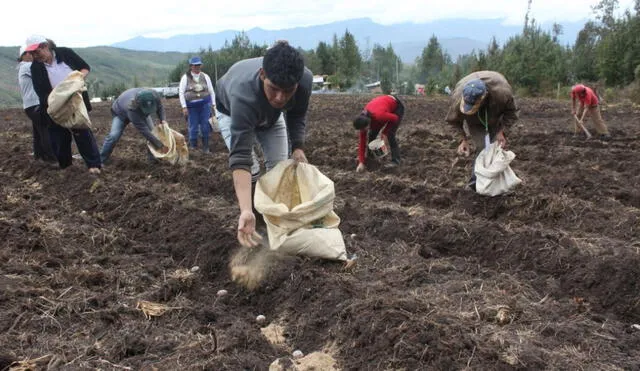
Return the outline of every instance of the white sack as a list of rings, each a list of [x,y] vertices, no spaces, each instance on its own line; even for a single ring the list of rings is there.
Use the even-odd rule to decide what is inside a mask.
[[[52,119],[59,125],[71,129],[91,128],[91,124],[87,110],[83,100],[82,94],[86,89],[84,78],[81,72],[77,71],[73,71],[50,92],[47,101],[48,105],[47,112]]]
[[[340,219],[333,210],[333,203],[335,196],[334,183],[314,166],[306,163],[295,164],[293,160],[287,160],[279,163],[272,169],[260,178],[256,186],[254,204],[257,211],[263,214],[267,227],[270,248],[287,254],[307,256],[338,260],[348,260],[342,235],[338,227]]]
[[[521,179],[519,179],[509,165],[516,156],[512,151],[506,151],[501,148],[497,142],[494,142],[481,151],[475,161],[474,170],[476,177],[476,192],[483,195],[496,196],[507,192],[517,185],[521,183]]]

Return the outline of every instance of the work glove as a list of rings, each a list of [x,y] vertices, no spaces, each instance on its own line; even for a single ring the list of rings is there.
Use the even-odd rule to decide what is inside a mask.
[[[361,173],[366,171],[366,167],[364,163],[359,163],[356,169],[357,174],[358,173]]]

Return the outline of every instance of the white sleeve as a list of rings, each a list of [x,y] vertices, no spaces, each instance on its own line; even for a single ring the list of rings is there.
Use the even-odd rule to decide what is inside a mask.
[[[180,103],[182,108],[186,108],[185,92],[187,85],[187,79],[186,74],[182,76],[182,77],[179,84],[179,97]]]
[[[205,74],[205,78],[207,83],[209,93],[211,97],[212,101],[212,106],[215,105],[215,92],[213,88],[211,78],[208,76],[210,75]]]

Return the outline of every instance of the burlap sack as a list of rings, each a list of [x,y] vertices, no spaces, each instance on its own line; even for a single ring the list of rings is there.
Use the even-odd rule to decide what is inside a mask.
[[[177,164],[182,165],[186,164],[189,156],[187,143],[183,135],[176,131],[170,128],[167,122],[163,120],[162,124],[154,126],[152,133],[169,149],[167,153],[160,153],[149,143],[147,144],[149,149],[154,157],[160,160],[168,162],[173,165]]]
[[[86,91],[86,85],[82,73],[78,71],[73,71],[61,82],[55,87],[49,95],[47,112],[54,122],[61,126],[71,129],[91,128],[91,124],[87,110],[82,97],[82,92]]]
[[[335,196],[334,183],[314,166],[306,163],[295,164],[293,159],[281,162],[259,179],[256,187],[254,199],[255,208],[263,214],[267,227],[270,248],[291,255],[301,255],[339,260],[348,260],[342,235],[338,227],[340,219],[333,210],[333,203]]]

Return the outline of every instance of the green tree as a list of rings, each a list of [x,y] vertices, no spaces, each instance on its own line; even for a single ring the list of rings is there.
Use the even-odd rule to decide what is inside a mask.
[[[638,11],[640,7],[640,2],[636,0],[634,4],[635,14],[627,10],[621,18],[615,18],[615,11],[618,6],[618,0],[601,0],[593,9],[599,24],[597,24],[597,31],[599,39],[596,46],[597,66],[598,76],[606,81],[607,85],[618,85],[627,84],[633,81],[635,69],[640,62],[640,21]]]
[[[303,56],[304,62],[306,67],[311,70],[315,74],[320,74],[321,68],[321,63],[319,58],[316,53],[314,49],[306,50],[301,49],[303,48],[298,48],[298,50]]]
[[[568,80],[568,63],[570,52],[561,46],[556,39],[548,32],[543,32],[532,18],[527,24],[522,34],[510,38],[504,46],[501,70],[507,79],[512,83],[520,87],[525,88],[531,93],[536,94],[546,91],[550,91],[558,82],[565,84]]]
[[[399,57],[396,55],[392,45],[390,43],[386,48],[378,44],[374,44],[374,47],[369,55],[369,59],[365,61],[365,67],[362,74],[364,78],[370,82],[382,80],[384,74],[392,85],[398,82],[399,75],[403,69],[403,64]]]
[[[215,86],[215,81],[225,73],[235,63],[244,59],[259,57],[265,54],[267,49],[267,45],[260,45],[251,42],[249,38],[245,32],[239,32],[230,43],[226,40],[223,47],[215,52],[210,46],[207,50],[202,49],[196,54],[200,56],[203,62],[202,71],[206,73],[212,77],[212,82]],[[175,82],[179,81],[182,76],[189,70],[188,58],[176,66],[169,74],[169,80]]]
[[[343,88],[349,88],[354,85],[359,76],[362,63],[362,58],[354,37],[347,29],[339,42],[338,74],[339,77],[342,82]]]
[[[386,70],[382,72],[380,81],[381,89],[384,94],[390,94],[392,90],[393,86],[391,79],[391,74],[389,70]]]
[[[317,73],[325,75],[332,75],[336,73],[336,56],[331,46],[324,42],[319,42],[317,47],[315,53],[319,61],[319,68]]]
[[[583,28],[578,34],[573,49],[571,68],[571,72],[577,80],[586,81],[594,81],[598,79],[597,72],[597,67],[596,50],[598,39],[598,29],[593,21],[588,21]]]
[[[421,81],[425,81],[429,79],[433,80],[443,69],[448,59],[450,59],[442,49],[437,37],[434,34],[430,39],[428,45],[423,50],[421,56],[417,59],[417,64],[419,68]]]

